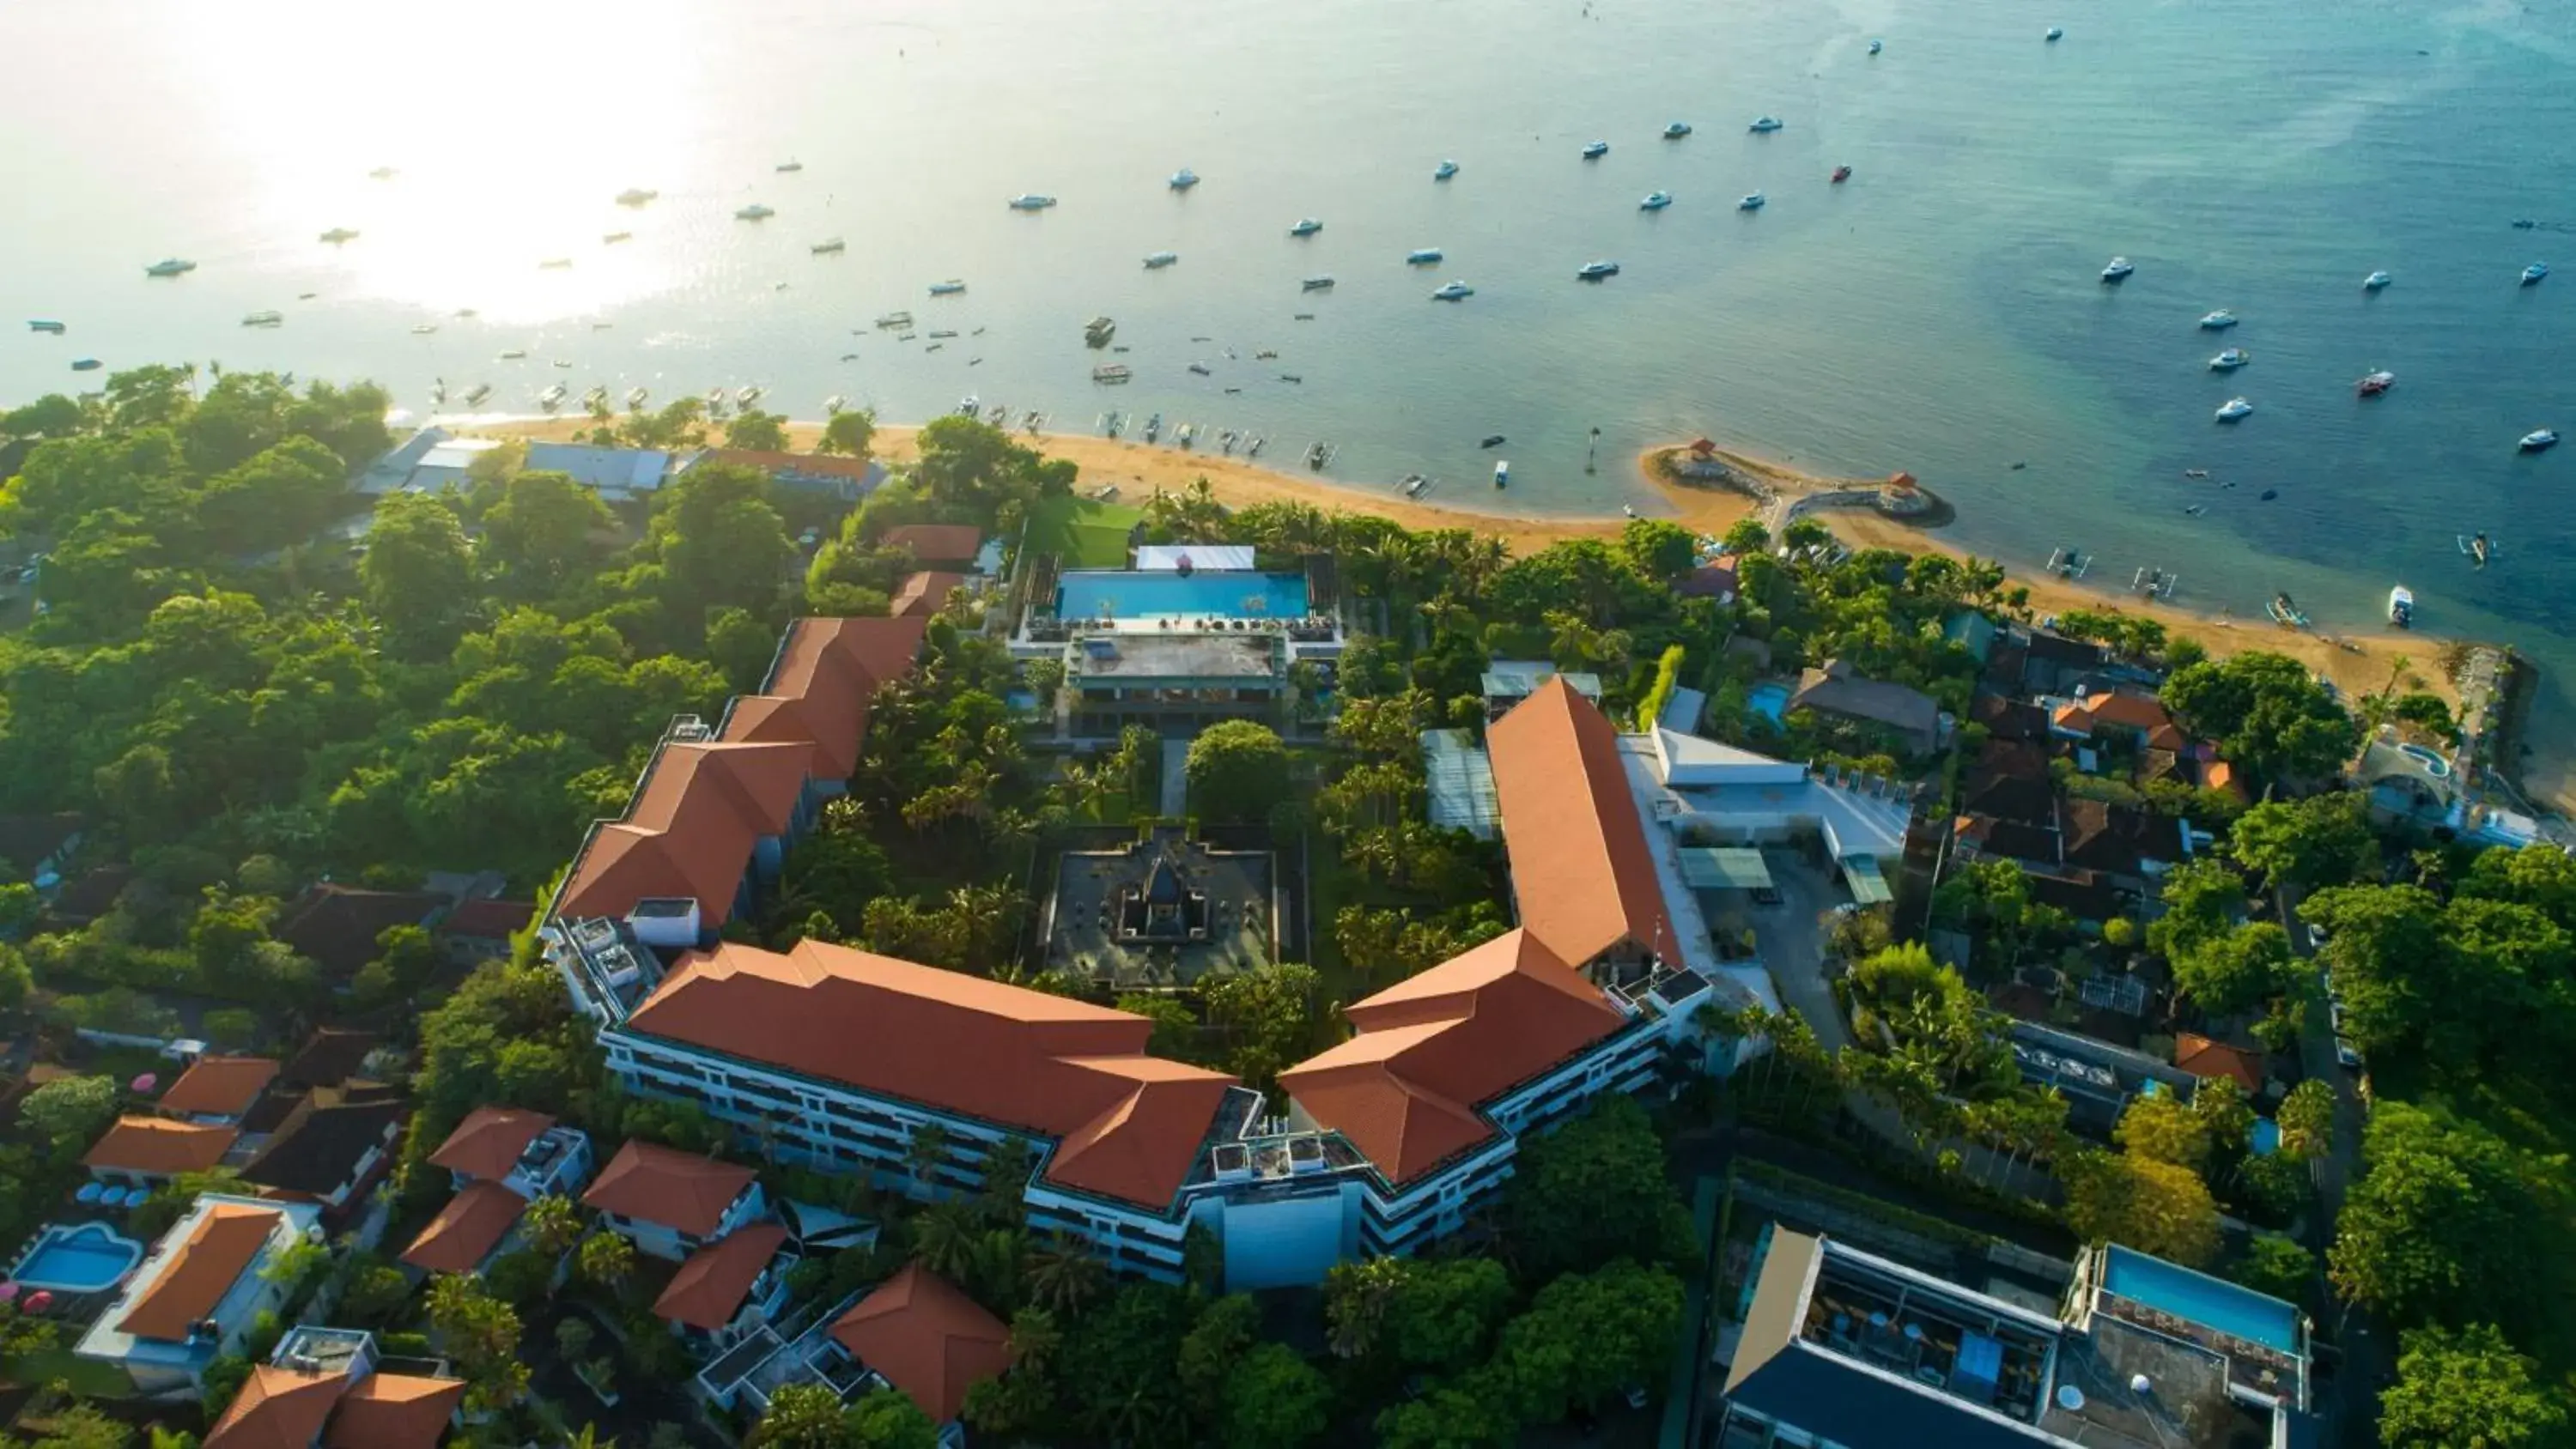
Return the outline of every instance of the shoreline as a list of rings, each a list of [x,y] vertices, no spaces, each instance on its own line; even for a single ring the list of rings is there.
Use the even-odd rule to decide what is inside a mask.
[[[1413,529],[1464,528],[1501,539],[1518,554],[1573,538],[1616,538],[1626,517],[1519,514],[1403,499],[1242,459],[1078,434],[1043,434],[1014,440],[1079,466],[1086,484],[1117,482],[1124,493],[1187,489],[1204,477],[1216,499],[1230,507],[1285,501],[1384,517]],[[2079,609],[2115,610],[2164,624],[2171,636],[2196,638],[2215,656],[2261,649],[2294,657],[2350,698],[2376,693],[2398,678],[2401,691],[2419,677],[2423,687],[2456,705],[2459,690],[2433,662],[2443,640],[2390,630],[2337,634],[2285,630],[2261,620],[2147,600],[2118,589],[2014,572],[2011,585],[2027,588],[2033,615],[2044,617]],[[1722,486],[1692,487],[1660,475],[1656,460],[1686,444],[1662,444],[1640,451],[1629,461],[1638,482],[1664,505],[1640,517],[1664,517],[1699,534],[1720,535],[1740,519],[1768,514],[1802,497],[1878,486],[1882,480],[1824,478],[1760,458],[1720,451],[1719,458],[1772,493],[1767,501]],[[1940,536],[1942,528],[1917,526],[1867,508],[1820,508],[1808,514],[1848,546],[1967,559],[1972,553]],[[458,426],[496,436],[565,440],[592,425],[584,418],[538,418]],[[891,465],[916,457],[917,425],[880,424],[871,455]],[[787,423],[790,449],[811,450],[822,432],[820,423]],[[2565,774],[2553,755],[2537,752],[2526,764],[2533,775]]]

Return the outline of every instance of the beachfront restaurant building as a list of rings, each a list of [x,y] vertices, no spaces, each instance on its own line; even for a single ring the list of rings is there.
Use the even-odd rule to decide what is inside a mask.
[[[1165,730],[1249,718],[1286,726],[1295,696],[1295,665],[1320,666],[1319,688],[1342,650],[1342,630],[1331,608],[1333,576],[1329,558],[1308,559],[1299,571],[1252,568],[1249,550],[1197,547],[1138,550],[1139,568],[1058,571],[1050,560],[1035,561],[1024,584],[1027,606],[1012,651],[1023,660],[1054,659],[1062,663],[1065,685],[1052,707],[1058,735],[1065,738],[1113,737],[1129,723]]]

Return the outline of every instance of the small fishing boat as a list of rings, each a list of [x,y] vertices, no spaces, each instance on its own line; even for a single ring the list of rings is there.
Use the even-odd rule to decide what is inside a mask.
[[[1670,206],[1673,198],[1668,192],[1657,190],[1649,194],[1640,201],[1640,210],[1649,211],[1658,211]]]
[[[147,276],[158,278],[174,277],[194,271],[198,267],[194,261],[177,258],[168,258],[150,265],[146,269]]]
[[[764,204],[754,203],[738,209],[733,215],[738,219],[752,221],[764,220],[775,215],[774,209]]]
[[[615,199],[616,204],[629,207],[640,207],[656,199],[658,191],[640,188],[628,188],[617,195]]]
[[[1146,441],[1151,443],[1157,440],[1162,424],[1162,415],[1158,412],[1149,416],[1144,426],[1143,434]]]
[[[556,359],[551,362],[551,366],[558,369],[570,369],[573,365],[572,361],[561,359]]]
[[[1092,368],[1091,379],[1098,384],[1114,385],[1130,382],[1132,375],[1131,369],[1125,364],[1108,364]]]
[[[1400,482],[1400,491],[1408,498],[1418,497],[1428,487],[1430,479],[1420,474],[1409,474]]]
[[[1759,117],[1749,124],[1748,130],[1753,133],[1764,134],[1775,132],[1784,128],[1784,123],[1777,118],[1766,114]]]
[[[1582,159],[1597,159],[1607,154],[1610,148],[1607,140],[1595,140],[1584,145],[1581,150]]]
[[[2551,429],[2543,428],[2524,435],[2518,442],[2519,451],[2530,453],[2536,453],[2555,447],[2560,440],[2559,434]]]
[[[539,395],[539,401],[541,406],[550,410],[559,406],[568,395],[568,389],[559,383],[550,386]]]
[[[1319,233],[1323,228],[1321,221],[1313,218],[1302,218],[1289,228],[1289,234],[1294,237],[1307,237]]]
[[[2255,410],[2253,405],[2245,398],[2240,396],[2230,399],[2216,410],[2215,415],[2217,421],[2224,423],[2233,423],[2251,415]]]
[[[1169,176],[1167,183],[1170,189],[1177,191],[1186,191],[1199,183],[1200,178],[1189,168],[1184,167]]]
[[[1480,441],[1479,447],[1487,449],[1499,446],[1506,442],[1506,436],[1502,434],[1488,435]]]
[[[1847,164],[1839,164],[1833,168],[1829,178],[1830,182],[1837,184],[1846,183],[1852,175],[1852,168]]]
[[[1146,269],[1159,269],[1171,266],[1177,262],[1178,256],[1176,252],[1168,251],[1159,251],[1148,254],[1143,260],[1143,264]]]
[[[729,400],[725,389],[719,386],[709,390],[704,396],[703,401],[710,416],[717,419],[723,418],[729,410]]]
[[[2276,594],[2267,604],[2267,612],[2276,622],[2286,628],[2303,629],[2310,625],[2310,615],[2298,608],[2291,596],[2284,592]]]
[[[2381,370],[2367,374],[2356,382],[2356,394],[2362,398],[2381,396],[2392,387],[2395,380],[2394,373]]]
[[[2387,614],[2392,625],[2402,629],[2411,627],[2414,605],[2414,599],[2410,590],[2399,584],[2391,589],[2387,602]]]
[[[74,360],[70,365],[72,370],[79,372],[85,372],[98,370],[104,365],[99,359],[92,357],[82,357]]]
[[[1444,159],[1436,165],[1433,175],[1436,181],[1446,181],[1458,174],[1459,166],[1454,160]]]
[[[2134,264],[2124,256],[2114,256],[2100,273],[2101,280],[2106,283],[2118,283],[2132,275],[2136,269]]]
[[[1592,261],[1582,265],[1578,270],[1577,277],[1583,280],[1599,280],[1618,275],[1621,269],[1619,263],[1605,259]]]
[[[2549,274],[2549,267],[2543,262],[2534,262],[2523,269],[2520,275],[2520,284],[2524,286],[2534,285],[2545,279]]]
[[[1881,53],[1883,48],[1883,40],[1872,38],[1867,45],[1867,54],[1875,56]]]
[[[1763,193],[1757,191],[1746,195],[1739,200],[1738,207],[1739,211],[1757,211],[1768,203]]]
[[[525,349],[513,348],[501,351],[498,355],[499,360],[523,360],[527,355]]]
[[[1453,280],[1434,290],[1430,295],[1432,300],[1451,301],[1462,300],[1473,295],[1474,289],[1462,281]]]
[[[1663,130],[1662,135],[1667,139],[1679,139],[1691,135],[1694,128],[1688,123],[1677,120],[1669,123]]]
[[[1416,248],[1408,254],[1405,260],[1408,265],[1432,265],[1443,261],[1444,253],[1439,247]]]
[[[929,284],[928,293],[932,296],[943,296],[960,294],[966,291],[966,284],[960,279],[949,279]]]
[[[842,253],[846,248],[845,241],[839,237],[832,237],[811,245],[809,249],[812,254],[821,255]]]
[[[1187,371],[1196,375],[1205,376],[1211,375],[1211,370],[1207,365],[1197,362],[1188,363]]]
[[[1335,278],[1329,275],[1317,275],[1304,278],[1301,284],[1301,290],[1308,292],[1330,290],[1335,286]]]
[[[437,324],[431,323],[415,324],[411,329],[412,335],[431,335],[438,331]]]
[[[847,408],[846,396],[841,395],[833,395],[825,400],[823,405],[827,416],[836,416]]]
[[[2186,478],[2198,480],[2206,480],[2210,475],[2209,470],[2197,468],[2185,469],[2183,474]]]
[[[430,393],[433,404],[438,405],[444,404],[447,394],[447,389],[442,378],[434,378]]]
[[[2062,40],[2064,32],[2061,27],[2051,26],[2045,30],[2044,39],[2048,42],[2052,43]]]
[[[241,325],[248,327],[274,327],[282,325],[284,318],[283,313],[273,310],[263,310],[246,314]]]
[[[970,394],[961,400],[954,411],[959,415],[971,419],[977,418],[983,410],[980,397]]]
[[[803,168],[801,161],[792,159],[778,164],[773,168],[775,172],[785,174],[801,172]]]
[[[463,401],[469,407],[478,405],[488,398],[493,390],[489,384],[478,383],[464,395]]]
[[[2210,370],[2226,372],[2233,371],[2247,365],[2251,359],[2251,354],[2242,348],[2229,347],[2210,359],[2208,366]]]
[[[2485,568],[2495,554],[2487,534],[2482,532],[2472,536],[2454,537],[2460,552],[2464,555],[2471,557],[2478,568]]]
[[[552,270],[569,269],[574,264],[570,258],[554,258],[544,260],[539,263],[540,269],[548,269]]]
[[[623,243],[632,239],[632,232],[620,231],[604,234],[602,239],[603,245],[613,245]]]
[[[605,386],[594,386],[583,395],[581,401],[587,409],[595,409],[603,407],[609,398]]]
[[[1035,212],[1054,207],[1057,203],[1057,198],[1049,195],[1029,193],[1011,197],[1007,203],[1010,209],[1028,212]]]
[[[1493,470],[1493,485],[1497,490],[1508,487],[1510,467],[1509,460],[1497,460]]]
[[[2365,279],[2362,285],[2365,292],[2376,292],[2389,286],[2393,280],[2392,274],[2384,270],[2377,270],[2370,273]]]
[[[2198,326],[2203,330],[2224,330],[2238,325],[2239,319],[2228,309],[2218,309],[2206,314],[2200,319]]]
[[[2073,545],[2053,550],[2045,567],[2045,572],[2070,580],[2080,580],[2090,568],[2094,559]]]
[[[2176,576],[2167,573],[2159,567],[2141,566],[2133,575],[2132,588],[2145,598],[2159,600],[2169,598],[2177,582]]]
[[[357,238],[361,234],[355,229],[336,227],[320,234],[320,239],[323,243],[337,245]]]
[[[625,404],[630,410],[639,409],[644,405],[649,395],[646,388],[639,386],[628,391],[624,397]]]
[[[933,330],[927,333],[928,337],[934,340],[941,340],[954,339],[960,335],[955,329],[945,329],[943,330]]]
[[[1191,448],[1197,436],[1197,427],[1195,423],[1182,423],[1176,432],[1175,437],[1176,444],[1184,449]]]
[[[734,400],[739,407],[748,408],[759,401],[765,394],[765,389],[758,385],[747,385],[737,390]]]
[[[1278,375],[1278,380],[1292,384],[1302,384],[1302,375],[1282,373]]]
[[[30,331],[59,336],[67,332],[67,326],[63,322],[49,319],[30,319],[27,325]]]
[[[891,330],[912,327],[914,319],[908,311],[897,311],[881,315],[874,319],[873,325],[877,328]]]

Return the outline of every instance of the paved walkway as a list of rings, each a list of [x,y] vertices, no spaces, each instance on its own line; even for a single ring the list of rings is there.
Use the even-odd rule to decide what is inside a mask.
[[[1161,742],[1160,813],[1164,818],[1179,819],[1187,814],[1186,761],[1191,739],[1166,737]]]

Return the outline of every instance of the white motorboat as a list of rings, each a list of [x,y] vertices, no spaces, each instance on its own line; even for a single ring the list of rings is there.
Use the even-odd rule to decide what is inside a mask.
[[[1658,190],[1648,194],[1640,203],[1640,209],[1646,211],[1657,211],[1669,207],[1673,199],[1669,192]]]
[[[357,238],[360,234],[357,230],[341,227],[336,227],[320,234],[320,239],[323,243],[338,245]]]
[[[1300,288],[1307,292],[1329,290],[1335,285],[1335,278],[1329,275],[1317,275],[1304,278]]]
[[[1289,230],[1289,235],[1297,237],[1306,237],[1319,233],[1323,228],[1321,221],[1313,218],[1304,218],[1295,223]]]
[[[1433,300],[1453,301],[1462,300],[1473,295],[1474,289],[1462,281],[1453,280],[1434,290],[1430,295]]]
[[[628,391],[624,398],[625,405],[631,410],[641,408],[647,400],[649,394],[646,388],[639,386]]]
[[[568,395],[568,390],[563,384],[557,383],[550,386],[540,393],[539,400],[541,406],[550,409],[559,406]]]
[[[2115,256],[2102,270],[2100,274],[2101,280],[2107,283],[2118,283],[2132,275],[2136,269],[2134,264],[2124,256]]]
[[[1168,178],[1168,186],[1174,190],[1186,190],[1198,184],[1200,179],[1190,168],[1183,167]]]
[[[1499,490],[1508,487],[1510,465],[1508,460],[1497,460],[1493,472],[1493,486]]]
[[[1158,269],[1170,266],[1178,261],[1178,253],[1166,250],[1150,253],[1143,260],[1143,264],[1146,269]]]
[[[2365,279],[2362,285],[2364,290],[2373,292],[2386,288],[2393,280],[2392,274],[2385,270],[2377,270],[2370,273]]]
[[[735,392],[735,401],[738,407],[748,408],[757,403],[765,394],[765,389],[758,385],[746,385]]]
[[[1408,254],[1405,260],[1408,265],[1432,265],[1443,261],[1444,253],[1440,248],[1416,248]]]
[[[27,324],[31,332],[62,336],[67,330],[66,324],[56,320],[44,319],[32,319]]]
[[[2229,372],[2247,365],[2251,359],[2250,353],[2241,348],[2229,347],[2210,359],[2209,369],[2214,371]]]
[[[1011,209],[1034,212],[1054,207],[1057,203],[1057,198],[1049,195],[1030,193],[1012,197],[1007,204]]]
[[[2255,409],[2251,402],[2240,396],[2229,400],[2216,410],[2215,416],[2218,421],[2232,423],[2251,415]]]
[[[1581,151],[1581,156],[1585,159],[1597,159],[1607,154],[1609,150],[1609,143],[1604,140],[1596,140],[1586,144]]]
[[[1665,127],[1662,133],[1666,139],[1679,139],[1691,135],[1693,129],[1690,124],[1678,120],[1670,123]]]
[[[281,312],[273,310],[262,310],[247,314],[242,320],[242,325],[248,327],[273,327],[282,325],[284,317]]]
[[[1763,193],[1756,191],[1741,198],[1737,208],[1742,211],[1754,211],[1763,208],[1768,202]]]
[[[2061,27],[2051,26],[2045,30],[2044,40],[2053,43],[2062,39],[2064,33]]]
[[[2359,379],[2355,386],[2357,395],[2364,398],[2376,397],[2385,394],[2393,385],[2396,379],[2392,371],[2376,370]]]
[[[776,215],[774,209],[764,204],[754,203],[738,209],[734,214],[736,219],[755,221],[763,220]]]
[[[1873,38],[1868,42],[1867,53],[1872,56],[1880,54],[1883,49],[1883,40]]]
[[[659,195],[656,191],[640,188],[630,188],[619,193],[615,200],[618,205],[632,207],[640,207],[654,200]]]
[[[2399,584],[2391,589],[2387,602],[2387,613],[2390,623],[2399,628],[2411,628],[2414,605],[2414,598],[2410,590]]]
[[[415,324],[411,329],[412,335],[431,335],[438,331],[437,324],[431,323]]]
[[[2527,286],[2536,284],[2549,276],[2549,267],[2544,262],[2534,262],[2523,269],[2520,275],[2521,285]]]
[[[818,255],[839,254],[846,250],[845,241],[839,237],[832,237],[811,245],[809,249],[812,254]]]
[[[2545,428],[2534,431],[2523,436],[2518,443],[2519,450],[2525,452],[2540,452],[2556,446],[2561,436],[2554,430]]]
[[[2219,309],[2206,314],[2200,319],[2198,326],[2204,330],[2224,330],[2236,326],[2240,320],[2228,309]]]
[[[1596,260],[1582,265],[1578,270],[1578,278],[1585,280],[1597,280],[1618,275],[1620,271],[1620,263],[1608,260]]]
[[[1766,114],[1755,119],[1748,127],[1750,132],[1767,134],[1784,128],[1784,122],[1775,117]]]
[[[928,293],[933,296],[944,296],[960,294],[967,290],[965,283],[959,279],[949,279],[929,284]]]
[[[1453,160],[1444,159],[1436,165],[1434,172],[1434,181],[1445,181],[1453,178],[1459,171],[1458,163]]]
[[[194,271],[198,266],[194,261],[177,258],[168,258],[150,265],[146,267],[147,277],[174,277]]]

